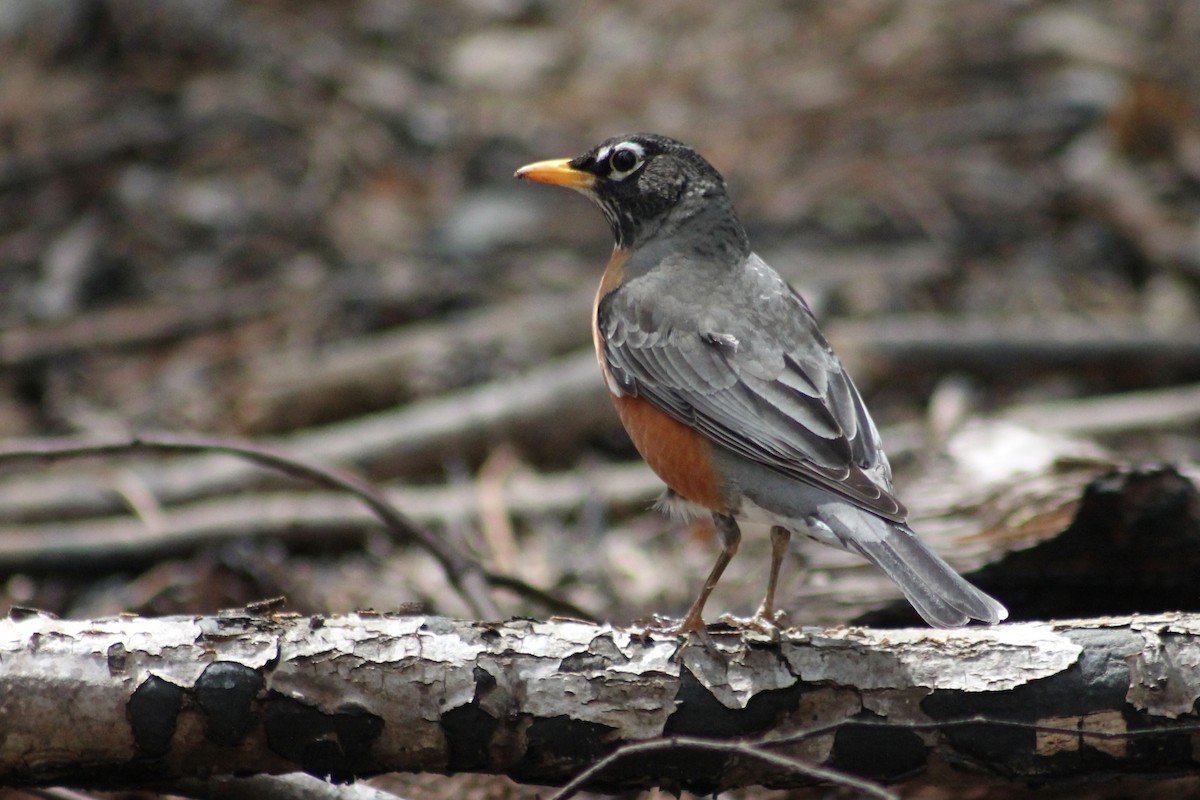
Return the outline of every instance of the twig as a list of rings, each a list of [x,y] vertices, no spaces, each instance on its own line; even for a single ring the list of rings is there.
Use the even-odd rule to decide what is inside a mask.
[[[1037,733],[1069,735],[1105,740],[1120,740],[1159,735],[1186,735],[1200,732],[1200,723],[1185,723],[1166,728],[1142,728],[1130,730],[1109,731],[1050,725],[1019,720],[989,718],[983,714],[969,717],[936,721],[893,721],[885,719],[845,719],[822,724],[789,735],[761,739],[756,744],[771,746],[792,744],[836,732],[845,727],[873,727],[919,731],[939,731],[945,729],[978,726],[988,726],[1021,729]]]
[[[1154,390],[1132,392],[1096,397],[1030,404],[1011,408],[1002,413],[1005,418],[1032,428],[1073,435],[1096,435],[1133,432],[1187,426],[1200,421],[1200,383]]]
[[[488,458],[480,468],[477,481],[480,529],[491,555],[491,559],[502,572],[512,572],[516,567],[518,549],[510,512],[505,500],[504,481],[517,465],[517,456],[511,447],[502,446]]]
[[[942,372],[956,367],[982,373],[1009,372],[1015,365],[1024,369],[1057,367],[1078,370],[1081,365],[1104,366],[1134,372],[1148,364],[1164,365],[1172,369],[1194,371],[1200,364],[1200,328],[1178,329],[1167,332],[1150,330],[1142,326],[1091,323],[1080,320],[1064,320],[1053,324],[1027,319],[975,319],[953,320],[933,316],[909,315],[878,318],[870,321],[831,320],[826,326],[829,338],[860,382],[877,381],[899,372],[908,375],[925,368]]]
[[[311,460],[360,465],[385,464],[393,474],[428,469],[448,452],[484,453],[488,444],[507,439],[537,442],[548,448],[559,448],[588,431],[614,424],[590,349],[563,358],[519,376],[417,402],[405,407],[291,435],[274,443]],[[985,354],[1018,344],[1016,339],[997,338],[996,326],[944,326],[928,319],[922,324],[911,320],[892,332],[889,322],[879,321],[873,333],[863,326],[833,326],[833,331],[855,331],[847,341],[860,346],[857,357],[894,365],[923,352],[944,364],[956,354],[982,364]],[[0,519],[98,515],[118,511],[121,505],[98,480],[91,485],[78,480],[49,484],[44,480],[9,478],[0,483]],[[264,479],[244,464],[212,456],[167,465],[144,477],[148,487],[164,506],[261,485]],[[1063,360],[1078,356],[1076,345],[1125,360],[1155,336],[1111,335],[1109,348],[1101,340],[1084,342],[1099,332],[1085,325],[1055,344],[1035,341],[1026,324],[1019,338],[1044,354],[1056,351]],[[1129,396],[1122,418],[1136,423],[1138,407],[1146,408],[1144,427],[1186,420],[1193,389],[1184,388]],[[1176,357],[1200,361],[1200,334],[1182,334],[1157,340]],[[904,435],[909,429],[884,431],[890,452],[897,454],[921,438]],[[1065,432],[1072,432],[1072,421],[1066,413],[1039,418],[1042,429],[1051,421]],[[1014,416],[1042,415],[1041,404],[1013,412]],[[975,328],[977,355],[969,344],[968,328]],[[891,343],[878,340],[886,327]],[[1016,336],[1018,325],[1002,327]],[[1104,422],[1104,430],[1112,430],[1118,423]],[[876,374],[886,374],[893,367],[883,366]],[[1027,351],[1017,346],[1014,358]],[[990,336],[992,345],[981,343]]]
[[[728,742],[688,736],[673,736],[666,738],[629,744],[619,748],[576,776],[558,792],[551,796],[551,800],[566,800],[576,794],[590,781],[610,766],[630,756],[680,749],[698,749],[708,753],[738,755],[752,759],[821,781],[825,781],[858,791],[864,796],[879,798],[883,800],[899,800],[899,796],[873,783],[839,771],[804,762],[800,760],[763,751],[757,742]]]
[[[86,351],[92,354],[103,350],[150,344],[182,338],[197,331],[215,328],[261,316],[272,303],[272,294],[260,288],[212,297],[201,296],[186,302],[165,306],[122,307],[104,311],[95,311],[60,324],[44,324],[0,331],[0,366],[16,366],[50,360]]]
[[[447,453],[472,454],[484,452],[488,444],[508,439],[530,441],[548,449],[559,449],[587,432],[616,422],[597,374],[594,354],[590,348],[521,375],[412,404],[398,410],[383,412],[274,440],[272,444],[313,462],[353,464],[362,468],[384,463],[392,474],[441,468]],[[98,515],[121,510],[111,491],[98,481],[90,486],[80,481],[48,483],[44,480],[9,479],[0,484],[0,519]],[[236,460],[209,454],[164,465],[143,477],[163,506],[260,486],[265,479],[251,467]]]
[[[587,342],[586,312],[593,291],[541,294],[521,297],[459,315],[447,321],[410,325],[393,331],[357,338],[316,350],[310,345],[256,356],[246,369],[249,384],[238,402],[239,421],[251,431],[295,429],[310,425],[347,408],[383,407],[414,396],[427,396],[449,390],[452,380],[460,380],[461,365],[496,362],[498,354],[508,370],[525,367],[582,346]]]
[[[1200,732],[1200,724],[1173,725],[1170,729],[1146,728],[1132,730],[1110,731],[1051,725],[1017,720],[995,719],[982,715],[957,719],[922,722],[879,719],[842,719],[814,726],[790,735],[766,737],[742,742],[728,742],[692,737],[671,737],[623,746],[579,774],[550,799],[564,800],[575,795],[588,782],[609,766],[624,758],[634,755],[688,747],[694,747],[708,752],[744,755],[798,771],[802,774],[857,790],[868,796],[893,798],[898,797],[876,785],[843,773],[781,756],[765,757],[761,748],[789,745],[837,732],[847,727],[869,727],[918,731],[938,731],[954,728],[981,726],[1013,728],[1039,733],[1105,740],[1124,740],[1159,735],[1186,735]]]
[[[235,536],[242,538],[260,536],[296,542],[335,537],[350,541],[377,527],[378,519],[347,495],[312,491],[282,491],[244,494],[161,509],[151,528],[140,519],[122,516],[40,524],[0,526],[0,572],[63,571],[64,565],[81,564],[88,570],[128,568],[131,562],[177,557]],[[661,482],[640,462],[554,475],[521,474],[506,484],[504,501],[509,511],[520,517],[536,517],[551,513],[568,513],[597,498],[612,506],[647,506],[661,490]],[[440,525],[481,513],[481,498],[473,483],[459,486],[418,488],[384,488],[389,502],[424,524]],[[527,595],[502,575],[494,575],[495,585]]]
[[[344,490],[358,497],[398,536],[417,541],[438,560],[452,585],[463,595],[475,613],[490,619],[497,618],[500,613],[486,592],[487,573],[477,561],[467,558],[393,506],[375,486],[348,471],[316,463],[271,446],[212,436],[163,433],[147,433],[117,440],[103,441],[75,439],[43,440],[28,440],[17,443],[0,444],[0,460],[54,459],[127,453],[139,450],[178,452],[217,452],[235,455],[258,464],[329,487]]]

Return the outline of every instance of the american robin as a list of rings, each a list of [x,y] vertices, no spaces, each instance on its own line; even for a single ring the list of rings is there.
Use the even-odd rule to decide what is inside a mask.
[[[677,632],[703,632],[702,608],[740,543],[739,521],[771,525],[772,561],[765,597],[754,620],[773,625],[777,577],[792,531],[863,556],[886,572],[930,626],[957,627],[976,619],[993,625],[1008,616],[1004,606],[966,581],[916,537],[906,523],[907,511],[893,493],[890,467],[871,416],[852,381],[823,336],[806,301],[755,253],[727,194],[722,175],[694,150],[672,139],[647,133],[610,138],[577,158],[536,162],[518,169],[516,177],[570,188],[587,196],[604,213],[616,242],[597,292],[593,313],[595,350],[614,405],[637,450],[668,487],[663,506],[669,511],[710,510],[723,549]]]

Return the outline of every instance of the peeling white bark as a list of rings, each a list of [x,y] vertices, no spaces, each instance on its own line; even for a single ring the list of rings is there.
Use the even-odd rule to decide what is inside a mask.
[[[905,763],[879,764],[877,778],[898,777],[933,765],[963,765],[1042,780],[1107,770],[1179,770],[1181,757],[1156,765],[1152,748],[1130,747],[1134,739],[1090,739],[1078,731],[1118,732],[1163,724],[1191,713],[1200,691],[1200,616],[1173,615],[1052,623],[1026,623],[960,630],[806,629],[786,632],[778,643],[756,633],[715,632],[716,651],[657,634],[566,621],[483,624],[432,617],[349,616],[336,618],[256,617],[236,614],[215,617],[62,621],[36,615],[0,621],[0,783],[65,784],[112,788],[160,783],[189,776],[304,771],[344,778],[386,771],[499,771],[527,781],[559,783],[621,744],[674,734],[792,735],[864,714],[894,726],[838,728],[796,743],[792,754],[829,766],[854,766],[857,730],[895,737],[909,752]],[[679,782],[703,789],[756,781],[779,785],[803,783],[803,777],[741,768],[692,753],[663,761],[660,774],[611,774],[600,782],[609,788]],[[977,716],[1061,730],[1003,727],[1011,752],[989,740],[977,748],[970,737],[990,727],[974,724],[939,730],[930,723]],[[1113,703],[1115,682],[1125,701]]]
[[[1131,685],[1126,699],[1137,709],[1174,719],[1185,714],[1193,713],[1200,694],[1200,649],[1195,646],[1196,638],[1200,633],[1200,621],[1194,616],[1183,617],[1138,619],[1131,628],[1142,635],[1145,647],[1130,660]]]

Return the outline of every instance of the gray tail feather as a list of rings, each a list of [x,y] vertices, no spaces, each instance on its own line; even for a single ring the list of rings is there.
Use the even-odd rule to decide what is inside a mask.
[[[884,571],[898,586],[908,600],[927,623],[938,628],[961,627],[973,619],[995,625],[1009,615],[1003,605],[968,582],[929,548],[906,526],[888,522],[868,513],[861,513],[860,517],[870,530],[853,531],[842,529],[841,524],[832,526],[848,547],[861,554]]]

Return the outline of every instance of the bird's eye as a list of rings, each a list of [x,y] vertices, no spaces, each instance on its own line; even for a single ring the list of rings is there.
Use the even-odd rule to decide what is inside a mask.
[[[642,162],[641,154],[629,147],[618,147],[609,158],[609,165],[612,171],[613,177],[619,178],[624,177],[636,169]]]

